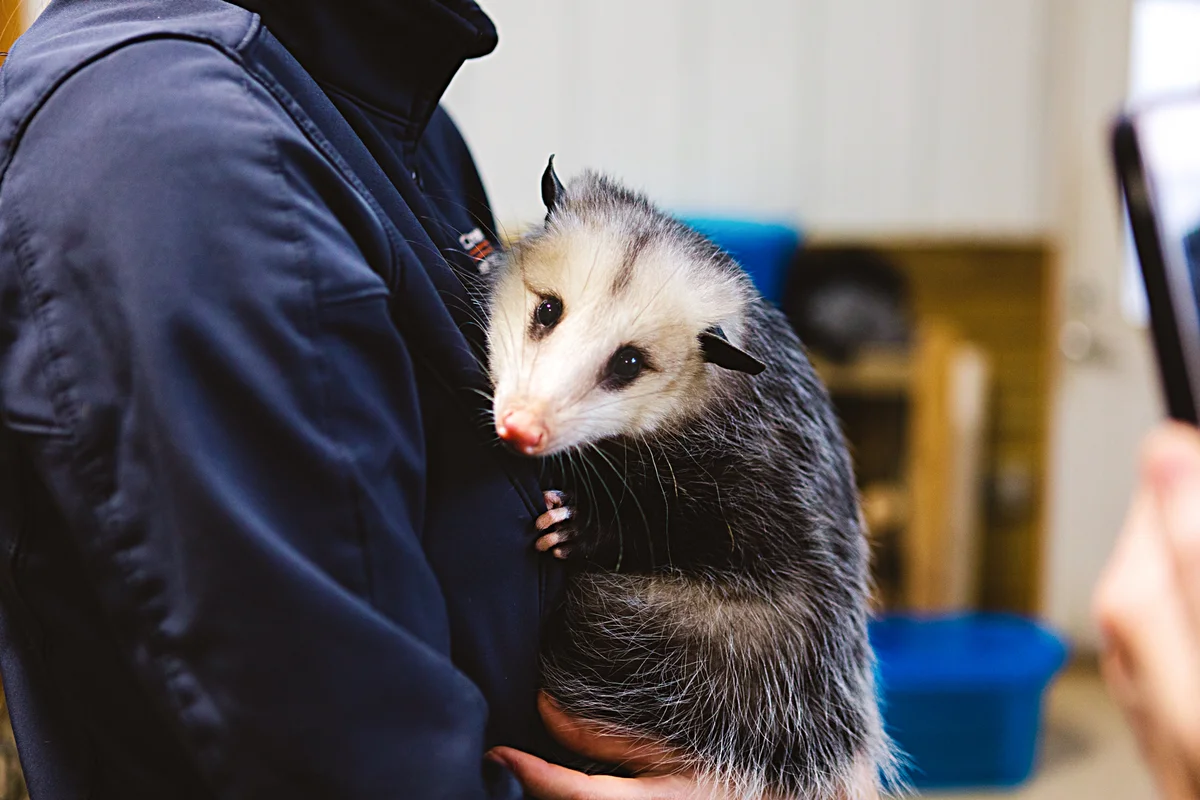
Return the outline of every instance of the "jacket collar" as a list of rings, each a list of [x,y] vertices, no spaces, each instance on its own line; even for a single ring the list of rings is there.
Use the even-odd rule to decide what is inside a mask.
[[[496,28],[486,14],[471,0],[235,0],[244,7],[261,15],[266,25],[315,79],[327,89],[346,95],[399,123],[397,134],[413,143],[418,139],[451,79],[465,60],[489,54],[497,44]]]

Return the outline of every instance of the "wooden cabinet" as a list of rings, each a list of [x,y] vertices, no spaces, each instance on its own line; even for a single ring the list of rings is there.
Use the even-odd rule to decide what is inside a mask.
[[[865,350],[847,364],[835,364],[813,357],[814,365],[829,389],[844,426],[855,461],[863,502],[863,515],[872,545],[877,602],[882,608],[929,612],[948,612],[978,608],[981,600],[985,471],[989,449],[990,361],[981,348],[963,338],[954,326],[941,319],[926,319],[917,328],[911,346],[902,351]]]
[[[929,610],[957,607],[972,600],[984,608],[1032,613],[1038,609],[1043,566],[1046,457],[1050,403],[1052,304],[1049,250],[1035,241],[947,242],[880,240],[873,243],[906,277],[917,334],[908,354],[868,353],[850,365],[837,367],[817,362],[851,440],[867,516],[884,520],[875,544],[882,599],[890,605]]]

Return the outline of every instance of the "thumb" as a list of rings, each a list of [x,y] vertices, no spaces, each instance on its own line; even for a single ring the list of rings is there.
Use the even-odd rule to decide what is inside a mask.
[[[1182,594],[1193,628],[1200,624],[1200,433],[1181,425],[1172,425],[1159,430],[1149,438],[1145,452],[1145,471],[1153,488],[1165,530],[1166,544],[1176,571],[1175,582]]]
[[[678,772],[679,758],[676,754],[664,747],[642,738],[616,734],[605,726],[568,716],[544,691],[538,696],[538,708],[546,728],[557,741],[569,750],[596,761],[630,768],[640,774]]]
[[[600,775],[590,775],[553,764],[530,754],[507,747],[496,747],[487,753],[487,757],[500,763],[512,771],[530,796],[539,800],[577,800],[582,797],[591,800],[685,800],[694,784],[684,776],[665,776],[629,779]]]

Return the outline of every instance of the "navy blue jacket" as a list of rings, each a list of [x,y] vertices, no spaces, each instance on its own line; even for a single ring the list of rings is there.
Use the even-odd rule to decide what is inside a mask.
[[[481,757],[492,744],[534,747],[542,734],[535,708],[539,622],[556,594],[557,574],[533,550],[532,518],[543,509],[532,466],[498,449],[487,423],[477,312],[469,292],[493,222],[469,152],[437,101],[460,63],[495,47],[495,28],[466,0],[262,0],[250,10],[215,0],[55,0],[0,70],[0,662],[27,779],[35,800],[235,798],[507,798],[521,795],[514,777]]]

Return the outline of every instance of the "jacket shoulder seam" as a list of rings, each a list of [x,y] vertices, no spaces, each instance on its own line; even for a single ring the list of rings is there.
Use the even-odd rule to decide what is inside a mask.
[[[179,31],[157,31],[128,38],[114,43],[73,64],[54,78],[37,96],[18,120],[11,142],[0,161],[0,187],[2,187],[16,153],[19,149],[26,132],[38,114],[59,90],[73,78],[86,71],[88,67],[101,63],[108,57],[140,44],[158,41],[173,41],[188,42],[208,47],[224,56],[239,67],[244,74],[250,74],[241,57],[242,50],[254,39],[261,27],[258,15],[250,15],[247,31],[235,49],[209,36]]]

